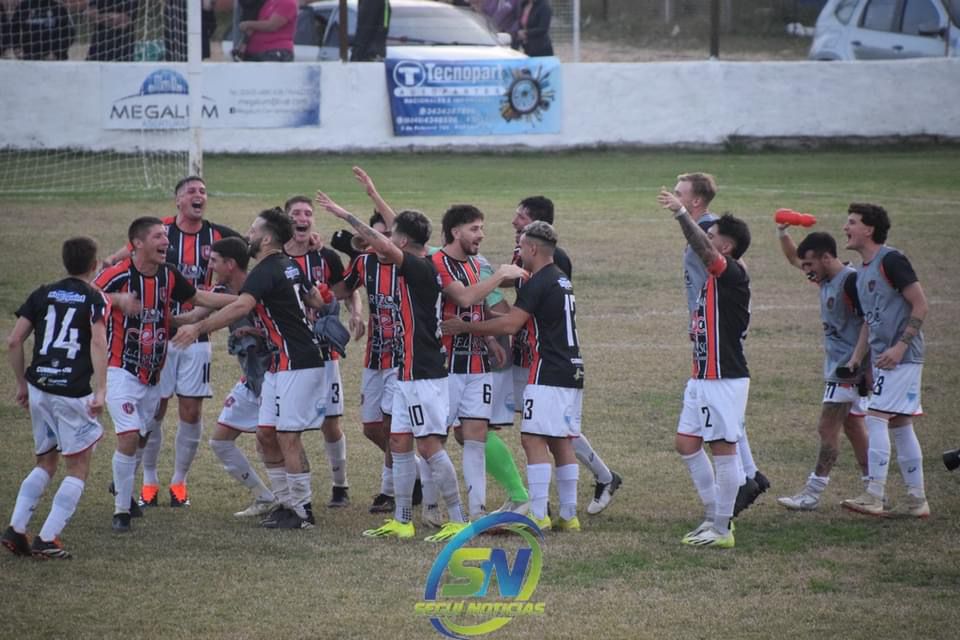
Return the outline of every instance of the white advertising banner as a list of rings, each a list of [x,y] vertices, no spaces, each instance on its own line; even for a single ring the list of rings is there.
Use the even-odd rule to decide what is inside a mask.
[[[320,125],[320,66],[300,64],[267,65],[245,63],[203,65],[202,110],[202,128],[280,128],[315,127]],[[100,66],[101,120],[103,129],[183,129],[190,127],[189,108],[189,86],[185,65],[127,64],[105,64]]]

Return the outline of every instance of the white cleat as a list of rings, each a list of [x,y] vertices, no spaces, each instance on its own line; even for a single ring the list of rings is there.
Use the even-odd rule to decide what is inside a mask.
[[[265,515],[277,507],[279,503],[275,501],[268,501],[256,500],[248,507],[241,511],[234,513],[234,516],[238,518],[244,518],[255,517]]]
[[[428,506],[424,505],[422,509],[421,520],[424,525],[430,526],[436,528],[442,528],[447,522],[437,505]]]
[[[507,512],[514,513],[518,515],[527,515],[530,508],[530,501],[518,502],[508,499],[493,513],[505,513]]]
[[[590,515],[595,515],[600,513],[608,506],[612,499],[614,494],[622,484],[622,479],[620,475],[612,471],[612,480],[608,483],[597,483],[595,487],[595,495],[593,499],[587,507],[587,513]]]
[[[798,511],[812,511],[817,509],[820,503],[820,499],[819,495],[813,494],[804,491],[796,495],[780,497],[777,499],[777,503],[789,510]]]

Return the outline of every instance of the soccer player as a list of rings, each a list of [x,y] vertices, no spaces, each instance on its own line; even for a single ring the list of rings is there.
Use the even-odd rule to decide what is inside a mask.
[[[144,477],[139,500],[141,506],[157,506],[159,487],[157,463],[163,440],[162,424],[170,398],[176,393],[178,399],[178,422],[174,450],[174,469],[168,489],[171,507],[189,506],[190,500],[186,485],[187,476],[198,449],[202,432],[202,400],[212,396],[210,378],[212,351],[207,335],[200,335],[196,342],[181,349],[171,344],[160,380],[160,405],[150,427],[151,436],[144,451],[143,462]],[[177,215],[163,218],[169,240],[166,258],[195,288],[211,289],[213,275],[209,265],[212,244],[222,238],[240,236],[235,230],[206,220],[207,192],[204,180],[198,176],[188,176],[178,181],[174,190]],[[173,312],[176,316],[189,310],[191,306],[174,303]],[[127,254],[124,249],[107,260],[115,262]]]
[[[656,198],[662,206],[672,211],[681,228],[690,248],[706,267],[707,277],[701,290],[690,328],[693,340],[693,374],[686,387],[675,443],[676,449],[686,465],[705,509],[705,520],[681,539],[685,545],[733,548],[735,542],[731,526],[741,475],[737,444],[742,436],[750,379],[742,344],[748,330],[750,315],[750,278],[739,260],[750,245],[750,232],[745,222],[726,213],[704,231],[689,213],[675,194],[665,189]],[[707,442],[713,457],[713,466],[702,447]]]
[[[76,508],[84,489],[94,446],[104,434],[97,418],[103,411],[106,391],[107,343],[104,319],[107,303],[103,295],[89,285],[99,267],[96,242],[86,237],[76,237],[62,243],[62,260],[69,277],[35,290],[17,311],[18,319],[7,341],[10,362],[17,385],[16,402],[30,413],[33,428],[36,465],[22,482],[9,526],[0,540],[15,555],[32,555],[38,558],[68,559],[72,555],[62,547],[59,537]],[[56,473],[61,454],[65,459],[66,473],[54,497],[50,512],[39,533],[30,544],[26,535],[27,526],[48,484]],[[32,332],[34,336],[32,360],[25,370],[24,342]],[[96,392],[91,390],[91,378],[95,379]]]
[[[506,353],[491,335],[484,340],[465,332],[460,334],[444,336],[443,342],[447,355],[450,412],[448,424],[455,427],[456,439],[463,444],[463,473],[467,491],[469,518],[474,521],[486,514],[486,472],[485,451],[492,408],[493,380],[489,355],[494,354],[498,365],[506,362]],[[477,255],[484,236],[484,217],[480,210],[470,205],[454,205],[447,210],[441,222],[445,245],[431,257],[439,276],[443,294],[442,317],[459,317],[467,322],[480,321],[487,317],[483,299],[504,281],[522,278],[526,272],[514,265],[503,265],[493,277],[482,280]]]
[[[251,313],[229,325],[228,352],[237,356],[243,374],[226,398],[209,443],[213,452],[221,462],[229,475],[249,489],[255,498],[250,506],[234,514],[238,518],[262,516],[272,511],[278,504],[275,497],[252,467],[244,452],[236,445],[236,439],[243,433],[257,434],[260,397],[264,375],[273,361],[274,354],[266,341],[266,331],[255,314]],[[240,238],[232,237],[219,240],[212,245],[209,266],[216,276],[214,291],[238,294],[245,283],[250,256],[248,244]],[[210,312],[204,308],[198,308],[174,318],[174,324],[180,325],[196,322],[208,316]],[[281,475],[285,481],[284,459],[280,456],[265,462],[269,475]]]
[[[843,501],[842,506],[852,511],[875,516],[887,515],[884,509],[885,490],[891,447],[891,433],[897,449],[897,460],[907,491],[905,502],[890,514],[905,517],[928,518],[930,511],[925,495],[921,448],[913,427],[914,417],[922,414],[921,385],[924,350],[924,339],[922,329],[928,310],[926,297],[910,262],[902,253],[885,244],[891,223],[884,207],[863,203],[853,203],[849,206],[847,220],[843,228],[847,238],[847,248],[858,252],[864,261],[857,275],[857,290],[864,319],[860,342],[847,367],[855,367],[869,348],[873,370],[873,390],[866,419],[869,443],[868,458],[869,481],[866,491],[859,497]]]
[[[338,253],[325,246],[313,249],[312,236],[314,229],[314,212],[311,200],[305,196],[294,196],[285,202],[284,209],[293,222],[294,235],[284,246],[285,253],[292,258],[317,287],[322,284],[332,288],[343,279],[344,269]],[[332,496],[327,506],[332,508],[349,506],[348,485],[346,467],[346,441],[340,425],[340,419],[343,414],[342,381],[339,364],[340,356],[327,341],[320,340],[320,347],[327,379],[325,386],[329,395],[324,423],[321,429],[325,442],[325,449],[332,473]],[[350,325],[356,335],[362,335],[363,323],[360,313],[359,294],[355,291],[343,298],[350,314]],[[316,321],[316,311],[307,309],[307,317],[311,323]]]
[[[695,172],[679,175],[673,193],[681,206],[687,210],[691,218],[706,232],[718,218],[709,211],[709,207],[717,192],[716,179],[711,174]],[[741,437],[737,443],[737,451],[740,461],[742,476],[735,506],[735,515],[752,504],[760,495],[769,489],[771,483],[766,476],[757,469],[744,427]],[[708,277],[707,270],[699,256],[688,245],[684,251],[683,261],[685,290],[690,318],[692,318],[697,309],[699,295]]]
[[[573,444],[575,454],[580,463],[589,468],[595,477],[594,497],[586,509],[590,516],[598,514],[607,507],[622,483],[622,477],[617,473],[611,471],[593,448],[586,436],[581,432]],[[522,200],[517,207],[512,222],[516,235],[516,245],[514,251],[514,264],[524,266],[520,250],[519,240],[524,229],[533,221],[542,221],[552,225],[554,221],[554,203],[544,196],[532,196]],[[524,326],[513,339],[514,376],[514,393],[515,405],[520,412],[520,405],[515,401],[523,397],[523,389],[528,380],[531,355],[528,348],[529,340]],[[572,280],[572,264],[566,253],[560,247],[555,247],[553,258],[555,263],[568,278]],[[523,282],[518,281],[516,285],[519,289]]]
[[[551,529],[554,525],[546,509],[552,472],[551,455],[555,463],[559,506],[558,531],[580,531],[580,523],[577,514],[577,486],[579,469],[572,443],[580,433],[584,372],[576,325],[576,306],[572,284],[569,278],[553,261],[558,239],[552,226],[542,221],[534,221],[523,230],[520,237],[520,258],[532,274],[519,290],[515,304],[506,315],[488,320],[465,322],[460,316],[445,320],[442,326],[445,334],[503,335],[516,333],[524,326],[531,363],[528,382],[523,389],[522,404],[521,441],[526,455],[531,517],[542,530]]]
[[[427,472],[447,507],[449,520],[438,533],[427,537],[427,541],[445,541],[468,525],[461,504],[456,471],[444,447],[449,409],[445,355],[441,346],[438,319],[441,293],[438,274],[426,253],[431,231],[430,221],[419,211],[403,211],[396,216],[389,238],[366,225],[319,190],[316,200],[327,211],[351,225],[385,263],[395,264],[400,278],[398,310],[401,321],[403,346],[393,401],[390,441],[396,505],[394,518],[387,520],[382,527],[365,531],[364,536],[410,538],[416,534],[412,521],[413,495],[417,465],[414,454],[414,438],[420,455],[425,461],[421,473]]]
[[[109,365],[107,373],[108,391],[106,401],[118,438],[113,464],[115,500],[114,531],[127,533],[130,529],[131,505],[135,470],[144,455],[144,447],[157,430],[155,421],[161,393],[158,384],[165,361],[175,303],[218,308],[230,303],[236,297],[197,289],[167,259],[170,242],[164,222],[156,217],[141,217],[132,222],[128,230],[128,240],[132,249],[132,256],[101,271],[94,284],[111,297],[113,307],[108,323]],[[135,297],[132,308],[128,302]]]
[[[180,344],[189,344],[197,335],[226,327],[254,311],[265,328],[275,354],[269,371],[265,373],[261,393],[257,435],[268,469],[273,460],[283,459],[285,477],[269,472],[275,497],[283,505],[271,513],[261,524],[265,528],[288,529],[307,529],[314,525],[310,466],[302,442],[302,432],[320,429],[326,412],[327,398],[325,393],[318,400],[316,390],[325,388],[324,363],[304,309],[304,304],[319,309],[325,305],[319,290],[282,249],[293,236],[293,222],[280,208],[263,210],[253,222],[248,233],[250,253],[258,262],[248,276],[235,302],[200,322],[183,326],[173,340]]]
[[[839,377],[836,368],[846,365],[855,349],[863,322],[861,316],[856,288],[856,270],[840,261],[837,256],[836,242],[830,234],[823,232],[809,233],[797,248],[788,231],[789,225],[778,225],[778,233],[782,251],[788,262],[804,272],[809,280],[819,285],[821,318],[824,331],[824,348],[825,356],[823,368],[825,385],[822,410],[818,426],[820,447],[816,465],[802,490],[795,495],[778,498],[778,503],[790,510],[811,511],[819,506],[822,493],[829,482],[829,475],[838,457],[840,430],[844,430],[865,477],[867,473],[867,436],[864,420],[866,409],[866,383],[860,370],[855,377]]]

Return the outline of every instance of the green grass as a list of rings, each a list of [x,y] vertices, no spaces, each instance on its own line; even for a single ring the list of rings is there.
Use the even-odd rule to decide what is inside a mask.
[[[960,445],[957,429],[960,335],[956,321],[960,284],[956,276],[960,151],[955,146],[806,152],[724,153],[610,151],[531,154],[207,157],[211,219],[244,231],[257,212],[292,195],[322,189],[359,214],[372,208],[348,171],[353,163],[364,165],[393,205],[423,209],[437,223],[451,202],[476,203],[488,216],[483,252],[494,262],[509,258],[514,233],[508,222],[519,198],[540,192],[556,200],[560,240],[573,259],[579,326],[587,372],[583,425],[596,449],[625,481],[610,509],[593,519],[581,510],[582,534],[547,534],[542,580],[534,598],[546,602],[548,616],[517,620],[493,637],[622,638],[952,638],[959,585],[960,477],[941,468],[939,452]],[[63,538],[76,557],[69,563],[37,563],[0,555],[3,637],[248,638],[439,638],[413,611],[439,547],[425,542],[366,541],[358,533],[378,521],[365,510],[379,483],[379,455],[360,433],[357,409],[360,350],[354,349],[343,365],[352,508],[334,512],[318,508],[319,527],[305,532],[269,532],[231,518],[250,498],[226,476],[204,444],[189,478],[194,505],[187,510],[152,509],[126,538],[110,534],[111,497],[106,493],[113,440],[109,434],[96,454],[84,497]],[[815,460],[821,361],[817,292],[780,255],[771,212],[785,206],[815,213],[822,229],[839,234],[847,204],[858,199],[884,204],[894,217],[890,243],[910,255],[930,302],[923,402],[926,416],[917,422],[933,516],[926,522],[864,520],[840,511],[838,502],[859,490],[859,473],[845,445],[820,512],[789,514],[775,505],[775,497],[799,489]],[[722,184],[715,209],[733,211],[750,222],[755,242],[746,256],[753,283],[753,320],[747,350],[753,376],[747,421],[753,452],[775,487],[737,521],[737,547],[729,552],[684,548],[678,539],[700,519],[697,496],[672,444],[689,358],[679,256],[684,241],[675,222],[654,204],[656,189],[690,170],[710,170]],[[123,243],[127,223],[136,215],[172,213],[169,196],[107,192],[5,196],[0,204],[0,334],[12,328],[12,313],[33,287],[59,276],[59,242],[69,234],[92,233],[109,251]],[[0,380],[0,418],[6,441],[0,456],[0,518],[10,514],[20,481],[32,466],[29,420],[14,404],[9,373]],[[215,399],[204,406],[207,433],[238,370],[218,337],[214,367]],[[322,505],[329,492],[327,465],[319,436],[310,435],[306,444],[313,463],[315,504]],[[164,481],[172,471],[173,409],[159,468]],[[592,478],[581,471],[580,507],[592,497]],[[903,493],[899,473],[892,468],[889,485],[895,501]],[[35,533],[48,509],[53,485],[30,526]],[[326,235],[340,226],[319,213],[316,224]],[[504,494],[491,483],[488,503],[498,505]],[[503,434],[522,460],[515,432]],[[455,464],[461,451],[450,441]]]

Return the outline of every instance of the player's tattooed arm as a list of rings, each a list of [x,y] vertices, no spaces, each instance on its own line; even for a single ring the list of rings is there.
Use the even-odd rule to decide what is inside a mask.
[[[350,224],[375,252],[390,263],[399,264],[403,261],[403,252],[388,238],[366,224],[334,201],[325,193],[318,191],[315,200],[321,207],[336,217]]]
[[[685,210],[682,208],[674,215],[679,223],[686,239],[689,245],[696,255],[702,260],[705,265],[710,265],[716,261],[720,254],[716,251],[707,235]]]

